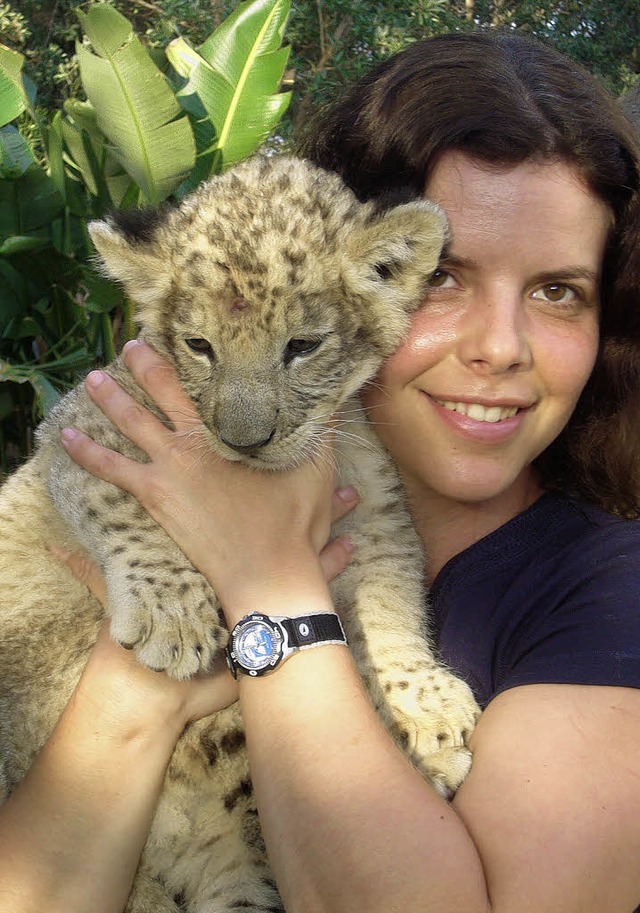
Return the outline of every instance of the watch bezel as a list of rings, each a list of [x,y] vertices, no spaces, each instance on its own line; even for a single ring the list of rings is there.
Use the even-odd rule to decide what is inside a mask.
[[[232,673],[237,678],[237,670],[251,677],[257,677],[267,674],[277,668],[283,657],[286,639],[285,632],[282,626],[267,615],[255,611],[242,619],[233,629],[228,647],[226,652],[227,662]],[[274,648],[272,655],[261,666],[248,665],[246,651],[242,651],[242,642],[249,629],[258,625],[269,630]]]

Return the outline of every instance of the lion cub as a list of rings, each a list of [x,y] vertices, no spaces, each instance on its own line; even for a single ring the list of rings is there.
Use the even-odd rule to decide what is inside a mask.
[[[361,503],[335,530],[349,530],[356,546],[355,559],[332,586],[363,681],[387,726],[421,771],[443,792],[458,787],[471,760],[464,743],[478,712],[469,688],[436,662],[427,635],[422,551],[405,506],[398,475],[361,411],[356,393],[400,342],[440,255],[446,224],[439,208],[423,199],[384,210],[358,202],[337,176],[295,158],[256,158],[204,184],[176,209],[149,214],[126,214],[89,226],[106,272],[121,282],[134,302],[143,337],[171,361],[202,416],[210,446],[221,456],[263,470],[280,471],[323,454],[329,419],[339,412],[336,452],[339,479],[357,486]],[[102,609],[80,583],[46,551],[49,543],[89,549],[107,579],[112,635],[135,649],[140,662],[182,679],[205,669],[227,640],[214,591],[131,496],[91,476],[70,461],[59,444],[60,428],[73,424],[104,445],[140,459],[144,456],[112,427],[79,386],[65,397],[41,427],[36,455],[0,491],[0,755],[6,791],[15,786],[50,733],[74,687],[101,622]],[[129,913],[224,913],[239,908],[255,912],[281,909],[260,836],[237,706],[188,727],[176,748],[128,907]],[[146,399],[118,358],[107,369],[134,397]]]

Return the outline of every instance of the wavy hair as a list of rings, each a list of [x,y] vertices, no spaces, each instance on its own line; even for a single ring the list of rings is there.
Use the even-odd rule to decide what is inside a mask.
[[[567,427],[536,461],[544,486],[578,493],[618,514],[640,518],[640,138],[619,105],[588,72],[543,43],[511,34],[481,32],[440,36],[415,43],[372,70],[321,117],[302,145],[302,154],[318,164],[339,173],[360,199],[421,195],[440,154],[455,149],[494,166],[513,166],[526,161],[563,161],[576,169],[592,192],[612,209],[613,221],[604,256],[601,287],[600,347],[595,367]]]

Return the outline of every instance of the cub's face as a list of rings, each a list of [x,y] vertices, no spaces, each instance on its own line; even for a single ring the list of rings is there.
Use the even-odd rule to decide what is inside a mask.
[[[120,280],[135,303],[144,337],[174,363],[184,387],[197,405],[214,449],[227,459],[239,459],[261,468],[283,469],[305,460],[320,448],[329,421],[347,397],[360,388],[401,341],[411,313],[423,300],[428,278],[438,261],[445,234],[444,217],[435,205],[420,200],[379,213],[371,204],[359,204],[338,178],[298,159],[253,159],[203,185],[176,210],[133,221],[130,214],[90,225],[91,234],[108,274]]]

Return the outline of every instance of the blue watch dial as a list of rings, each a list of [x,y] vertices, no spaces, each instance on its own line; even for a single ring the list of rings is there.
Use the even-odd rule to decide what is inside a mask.
[[[238,661],[251,675],[251,670],[259,671],[274,665],[280,658],[282,638],[281,633],[261,620],[254,620],[246,623],[236,637],[233,649]]]

